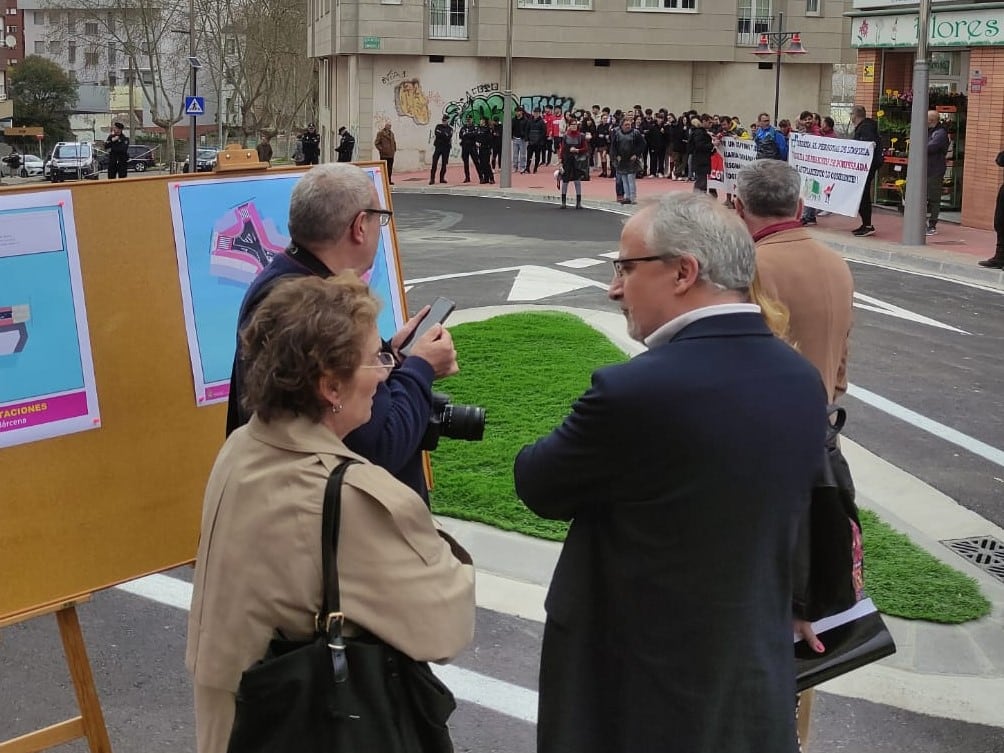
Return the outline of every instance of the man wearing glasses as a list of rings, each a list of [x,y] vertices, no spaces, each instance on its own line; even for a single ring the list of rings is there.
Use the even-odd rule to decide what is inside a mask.
[[[312,168],[298,181],[292,192],[288,225],[292,242],[285,252],[277,255],[252,283],[244,296],[238,320],[239,331],[277,280],[283,277],[313,275],[325,277],[351,270],[361,277],[371,268],[377,252],[382,228],[390,222],[392,211],[380,208],[375,186],[365,172],[351,163],[329,163]],[[346,446],[381,466],[428,499],[419,447],[432,411],[431,385],[435,379],[457,373],[456,355],[449,332],[438,324],[416,340],[407,358],[401,358],[398,348],[428,310],[424,307],[386,345],[379,365],[394,365],[387,379],[377,387],[370,421],[345,437]],[[243,370],[239,340],[230,385],[227,426],[227,435],[250,419],[239,401],[243,392]]]
[[[656,750],[689,753],[796,753],[793,702],[791,572],[795,534],[823,457],[826,396],[817,370],[790,347],[773,336],[748,294],[755,270],[754,243],[739,217],[704,196],[679,192],[644,207],[625,224],[608,295],[623,311],[630,336],[649,348],[628,362],[596,370],[590,387],[555,431],[519,452],[514,469],[516,492],[541,517],[572,521],[549,591],[541,660],[537,750],[541,753],[633,753]]]

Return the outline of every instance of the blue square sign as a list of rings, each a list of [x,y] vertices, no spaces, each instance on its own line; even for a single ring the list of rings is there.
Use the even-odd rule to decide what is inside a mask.
[[[195,117],[200,116],[205,114],[205,102],[204,97],[198,96],[185,96],[185,115]]]

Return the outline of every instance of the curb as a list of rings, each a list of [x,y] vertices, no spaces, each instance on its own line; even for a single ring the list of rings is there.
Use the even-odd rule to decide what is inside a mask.
[[[944,259],[920,252],[916,252],[898,244],[875,242],[867,245],[846,241],[843,234],[832,231],[813,229],[812,234],[849,260],[877,264],[902,271],[925,275],[936,275],[967,284],[1004,292],[1004,270],[992,270],[979,267],[974,261],[970,263],[955,259]],[[491,189],[491,191],[456,187],[444,188],[438,185],[425,187],[397,185],[392,193],[464,196],[476,198],[498,199],[544,203],[552,203],[560,200],[560,192],[531,193],[515,189]],[[584,198],[582,205],[586,208],[626,215],[634,214],[639,205],[624,206],[612,201]]]

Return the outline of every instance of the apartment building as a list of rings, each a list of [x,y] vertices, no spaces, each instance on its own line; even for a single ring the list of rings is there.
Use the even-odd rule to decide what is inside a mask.
[[[23,32],[25,54],[45,57],[59,63],[79,85],[78,117],[71,116],[71,125],[82,137],[92,131],[103,140],[111,122],[118,120],[128,124],[131,104],[132,126],[140,128],[153,128],[150,99],[144,93],[144,85],[149,89],[160,84],[157,95],[161,110],[180,108],[189,89],[188,34],[161,34],[156,57],[139,52],[135,59],[148,62],[135,67],[123,50],[122,35],[108,32],[122,22],[110,11],[104,12],[90,3],[74,9],[71,0],[58,3],[53,0],[16,0],[24,15]],[[199,123],[209,126],[215,122],[217,109],[216,87],[211,82],[209,72],[205,71],[199,80],[206,98],[206,114]],[[155,57],[161,61],[159,75],[155,74],[150,63]]]
[[[432,157],[431,133],[445,113],[456,123],[465,111],[501,116],[508,19],[512,12],[512,82],[514,99],[525,106],[589,107],[593,104],[624,109],[634,105],[735,114],[750,123],[760,111],[773,111],[775,70],[752,53],[763,31],[778,30],[782,13],[784,30],[799,31],[807,54],[784,57],[779,104],[780,117],[795,118],[802,109],[829,112],[833,64],[853,61],[853,54],[847,47],[850,0],[453,0],[309,0],[308,54],[319,61],[319,121],[326,159],[333,159],[337,128],[344,124],[356,134],[361,158],[368,158],[376,129],[391,121],[399,148],[395,165],[403,169],[423,168]]]
[[[24,58],[23,13],[18,6],[17,0],[3,0],[3,37],[3,51],[0,57],[0,122],[9,120],[13,115],[12,104],[9,99],[7,89],[7,75],[9,70]]]

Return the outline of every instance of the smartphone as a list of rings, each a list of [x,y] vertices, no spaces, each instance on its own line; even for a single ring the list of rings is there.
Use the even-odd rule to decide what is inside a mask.
[[[433,303],[429,311],[417,325],[409,337],[399,348],[400,353],[406,357],[410,354],[411,349],[417,340],[434,325],[444,323],[455,308],[455,302],[444,297],[438,297]]]

